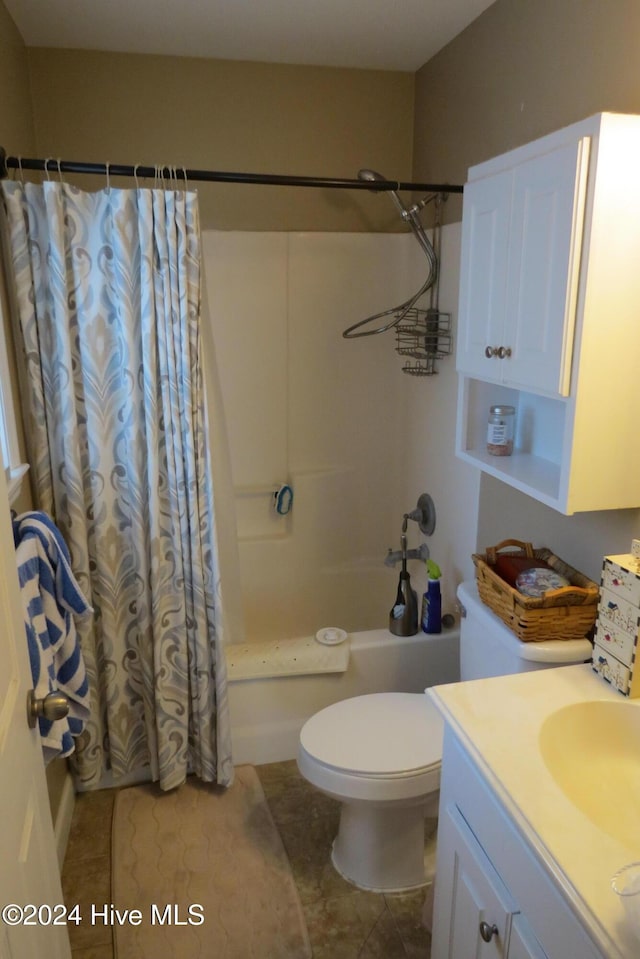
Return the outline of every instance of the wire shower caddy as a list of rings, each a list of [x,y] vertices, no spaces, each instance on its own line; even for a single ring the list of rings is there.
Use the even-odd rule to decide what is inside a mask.
[[[451,314],[439,311],[435,306],[428,309],[413,308],[407,312],[400,323],[395,327],[396,337],[396,353],[408,359],[402,368],[403,372],[413,376],[429,376],[437,374],[436,361],[453,353],[453,343]]]

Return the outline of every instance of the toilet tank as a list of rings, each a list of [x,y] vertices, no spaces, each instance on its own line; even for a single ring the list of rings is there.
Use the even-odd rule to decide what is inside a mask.
[[[531,642],[522,642],[480,599],[475,581],[461,583],[456,593],[463,611],[460,626],[460,667],[462,680],[483,678],[586,662],[591,659],[592,645],[587,639],[573,640],[554,640]]]

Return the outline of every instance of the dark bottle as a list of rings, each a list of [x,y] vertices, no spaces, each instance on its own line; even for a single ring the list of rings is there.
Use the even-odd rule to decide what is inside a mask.
[[[411,586],[409,574],[404,570],[400,575],[396,599],[389,616],[389,631],[398,636],[408,636],[415,635],[419,628],[417,595]]]

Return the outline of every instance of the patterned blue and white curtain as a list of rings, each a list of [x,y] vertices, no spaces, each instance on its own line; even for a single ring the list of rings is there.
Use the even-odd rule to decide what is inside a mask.
[[[90,194],[62,182],[36,184],[2,183],[25,367],[29,409],[28,442],[38,508],[50,514],[67,539],[77,580],[96,612],[78,625],[91,691],[91,716],[72,762],[80,789],[95,786],[109,769],[115,779],[147,769],[165,790],[179,785],[190,771],[206,781],[228,784],[233,778],[223,650],[223,623],[201,355],[201,270],[197,194],[163,189],[105,190]]]

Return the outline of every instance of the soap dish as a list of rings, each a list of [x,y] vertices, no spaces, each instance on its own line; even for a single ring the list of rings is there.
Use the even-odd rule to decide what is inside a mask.
[[[338,645],[346,640],[348,634],[342,629],[334,627],[326,627],[321,629],[317,632],[315,637],[318,642],[324,645]]]

